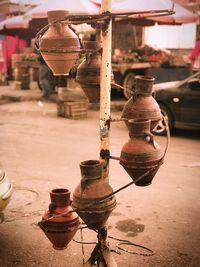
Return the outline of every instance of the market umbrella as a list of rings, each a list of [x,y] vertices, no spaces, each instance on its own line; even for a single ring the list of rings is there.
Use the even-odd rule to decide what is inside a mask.
[[[200,12],[200,1],[198,0],[173,0],[177,3],[183,6],[189,10],[197,14],[198,12],[199,10]]]
[[[90,15],[99,14],[101,11],[101,0],[72,0],[74,1],[67,0],[61,1],[49,0],[34,8],[25,14],[25,16],[33,19],[46,18],[47,16],[47,11],[54,10],[68,10],[71,15]],[[151,0],[147,1],[143,0],[138,1],[116,0],[112,0],[112,12],[115,13],[144,11],[145,10],[156,10],[156,11],[165,9],[172,9],[172,3],[170,0]],[[154,20],[150,20],[142,17],[137,18],[131,18],[131,20],[132,24],[144,26],[152,26],[155,22]],[[127,19],[126,17],[123,17],[123,21]],[[167,1],[167,5],[166,2]]]
[[[138,1],[128,0],[112,0],[112,12],[115,13],[126,13],[137,12],[146,11],[157,10],[155,11],[162,10],[168,10],[172,8],[173,6],[173,2],[170,0],[147,0],[149,1],[143,0]],[[91,2],[99,5],[100,6],[102,1],[100,0],[90,0]]]
[[[193,13],[180,5],[175,3],[174,10],[175,10],[175,14],[167,16],[154,17],[150,18],[156,21],[160,24],[175,24],[175,25],[179,24],[183,24],[197,22],[198,18],[198,16]]]
[[[146,13],[145,15],[145,19],[148,20],[152,20],[159,23],[166,24],[180,24],[196,22],[198,18],[197,16],[177,3],[174,3],[174,9],[175,13],[173,15],[161,16],[152,16],[151,11],[157,12],[163,10],[167,11],[168,10],[172,10],[173,5],[173,1],[169,0],[147,0],[149,1],[143,0],[138,1],[128,0],[112,0],[112,12],[115,13],[123,13],[140,12],[145,11],[150,12],[150,14]],[[89,0],[92,2],[101,5],[101,0]],[[137,19],[133,16],[130,16],[130,18]],[[139,16],[138,19],[140,18]]]
[[[47,24],[47,19],[35,20],[34,19],[32,20],[26,18],[22,15],[18,15],[20,16],[15,16],[4,20],[0,22],[0,34],[5,35],[16,36],[16,35],[23,38],[30,38],[34,37],[37,32],[43,27]]]
[[[60,9],[63,10],[68,10],[71,15],[86,15],[99,14],[100,10],[99,6],[93,3],[88,0],[65,0],[59,1],[49,0],[44,2],[36,7],[32,9],[23,15],[13,17],[0,22],[0,34],[9,35],[17,35],[21,37],[26,38],[34,37],[39,30],[48,24],[47,17],[47,11]],[[81,27],[82,32],[83,27]]]
[[[57,1],[53,0],[47,0],[47,1],[39,5],[31,10],[24,15],[31,20],[34,25],[37,21],[44,20],[46,19],[46,24],[48,23],[47,20],[47,13],[48,11],[57,10],[68,10],[70,15],[95,15],[100,13],[100,8],[98,4],[93,3],[89,0],[72,0],[74,1],[68,0]],[[92,32],[93,31],[91,27],[85,23],[80,25],[75,25],[74,28],[75,29],[77,33],[82,33],[86,31]]]
[[[34,37],[37,32],[47,24],[47,11],[59,9],[69,10],[70,14],[75,15],[80,14],[78,15],[99,14],[100,11],[101,0],[64,0],[62,1],[48,0],[29,11],[23,15],[13,17],[0,22],[0,34],[13,35],[17,35],[21,37],[26,38]],[[136,18],[132,16],[128,17],[123,17],[123,21],[128,21],[135,25],[150,26],[157,22],[161,24],[180,24],[185,23],[196,22],[197,16],[192,13],[181,6],[175,3],[175,9],[176,13],[172,15],[166,16],[162,16],[150,17],[150,15],[146,13],[146,17],[140,17]],[[170,10],[172,7],[172,0],[148,0],[150,1],[142,0],[138,1],[126,0],[112,0],[112,12],[115,13],[132,12],[136,12],[166,10]]]
[[[19,15],[17,16],[11,17],[0,22],[0,30],[3,30],[4,27],[8,28],[6,29],[12,28],[16,28],[14,27],[18,28],[20,27],[21,28],[27,28],[29,21],[25,21],[23,18],[23,15]]]
[[[34,8],[25,14],[26,17],[33,18],[43,18],[47,17],[47,11],[56,10],[68,10],[71,15],[88,15],[99,14],[100,10],[99,6],[97,4],[93,3],[89,0],[66,0],[58,1],[52,0],[48,0]]]

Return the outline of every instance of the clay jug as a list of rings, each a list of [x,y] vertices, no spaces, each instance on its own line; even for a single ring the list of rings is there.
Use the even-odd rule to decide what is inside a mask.
[[[50,24],[48,29],[41,38],[40,43],[40,50],[41,54],[45,61],[52,70],[54,75],[68,75],[70,70],[73,66],[79,56],[81,46],[77,35],[70,29],[65,21],[54,23],[52,23],[68,16],[68,11],[62,10],[57,10],[53,11],[47,11],[48,19],[48,23]]]
[[[153,136],[150,132],[150,120],[135,119],[135,120],[132,119],[128,121],[129,135],[130,139],[126,142],[122,148],[120,158],[120,163],[135,182],[136,185],[141,186],[145,186],[150,185],[162,162],[162,157],[160,149]],[[141,175],[145,176],[139,179]],[[144,173],[149,172],[146,174]]]
[[[149,76],[136,76],[135,79],[135,90],[132,97],[127,101],[123,109],[121,118],[126,119],[126,121],[125,122],[128,128],[128,120],[130,119],[134,119],[139,118],[147,120],[151,120],[151,130],[155,128],[155,127],[162,118],[161,112],[158,104],[152,95],[152,87],[155,79],[153,77]]]
[[[98,103],[100,100],[100,80],[101,58],[101,49],[100,44],[96,41],[86,41],[82,43],[85,51],[85,58],[78,67],[77,69],[76,80],[78,82],[91,103]]]
[[[82,177],[81,182],[75,189],[73,195],[72,208],[76,209],[78,214],[88,227],[88,228],[97,230],[102,228],[105,224],[109,216],[116,205],[116,201],[114,195],[104,201],[100,202],[103,198],[113,193],[113,191],[111,187],[105,180],[101,179],[102,171],[102,165],[100,161],[96,160],[88,160],[80,163],[81,175]]]
[[[57,188],[59,189],[54,189],[50,192],[50,196],[51,202],[49,206],[49,211],[45,212],[39,225],[47,237],[53,245],[53,248],[58,250],[65,249],[69,243],[72,239],[78,229],[80,222],[78,215],[75,213],[70,205],[70,190],[62,188]]]

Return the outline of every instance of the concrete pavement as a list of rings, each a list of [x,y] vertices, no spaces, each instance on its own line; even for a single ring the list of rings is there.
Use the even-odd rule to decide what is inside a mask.
[[[38,98],[24,101],[0,104],[0,168],[5,169],[14,186],[14,190],[11,202],[5,211],[5,222],[0,225],[0,267],[28,267],[32,266],[49,267],[75,267],[82,266],[82,252],[81,245],[72,240],[66,250],[60,251],[54,250],[49,242],[37,225],[49,204],[49,193],[53,188],[62,187],[68,188],[72,193],[80,181],[80,172],[79,163],[86,159],[99,159],[99,110],[89,109],[87,118],[79,120],[66,119],[57,116],[56,106],[54,102],[38,102]],[[115,246],[120,242],[115,239],[109,238],[111,248],[122,254],[113,253],[119,267],[200,267],[199,249],[200,245],[200,224],[199,179],[200,175],[199,154],[200,149],[199,134],[195,132],[183,131],[178,131],[171,139],[165,162],[160,168],[151,186],[145,187],[130,186],[116,195],[117,206],[108,221],[109,236],[121,239],[145,246],[154,252],[153,256],[140,256],[121,251]],[[110,139],[111,155],[119,156],[122,146],[128,140],[128,132],[124,124],[115,122],[111,124]],[[130,182],[130,178],[116,159],[110,161],[110,183],[114,190]],[[96,232],[84,230],[84,242],[96,242]],[[88,258],[95,244],[91,245],[84,245],[84,257]],[[166,137],[155,137],[158,143],[163,150],[166,143]],[[140,249],[133,245],[125,248],[134,252],[147,253],[144,249]],[[112,117],[119,117],[121,112],[113,110]],[[75,235],[75,240],[80,240],[80,232]],[[18,94],[27,94],[32,92],[27,90]]]
[[[41,100],[42,93],[38,86],[36,82],[31,82],[30,85],[30,89],[26,90],[21,90],[19,84],[20,83],[12,81],[14,82],[9,82],[9,85],[0,86],[0,104],[12,102],[27,101],[37,101]],[[83,92],[79,86],[73,81],[75,80],[69,80],[68,83],[71,91],[74,96],[75,100],[77,96],[81,96],[81,97],[85,98],[85,96]],[[116,111],[120,111],[122,110],[125,103],[125,99],[113,98],[111,105],[111,110]],[[89,109],[96,110],[100,109],[99,108],[99,104],[95,103],[90,103],[89,105]],[[58,99],[58,94],[57,92],[51,96],[50,101],[54,102],[55,104]]]

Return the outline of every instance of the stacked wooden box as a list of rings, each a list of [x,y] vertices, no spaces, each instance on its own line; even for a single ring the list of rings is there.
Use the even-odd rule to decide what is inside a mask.
[[[33,53],[20,53],[18,54],[13,54],[12,57],[12,70],[14,81],[20,81],[21,83],[21,89],[29,89],[30,87],[30,81],[33,81],[34,78],[33,77],[35,73],[34,69],[36,69],[37,71],[38,67],[37,56]]]
[[[65,118],[78,119],[82,119],[87,117],[88,106],[88,102],[86,101],[58,101],[57,104],[57,112],[58,116],[65,117]]]

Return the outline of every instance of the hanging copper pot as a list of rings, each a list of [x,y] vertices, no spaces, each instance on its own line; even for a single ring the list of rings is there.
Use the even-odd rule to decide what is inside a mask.
[[[82,62],[78,67],[77,69],[76,80],[78,82],[91,103],[96,103],[100,101],[100,80],[101,58],[101,49],[100,45],[101,44],[96,41],[86,41],[82,43],[85,51],[85,58]]]
[[[50,196],[51,202],[49,206],[49,211],[45,212],[39,225],[47,237],[53,245],[53,248],[58,250],[65,249],[69,243],[72,239],[78,229],[80,222],[78,215],[75,213],[70,205],[70,190],[62,188],[57,188],[59,189],[54,189],[50,192]]]
[[[67,22],[65,21],[53,23],[56,21],[66,17],[69,15],[69,12],[64,10],[56,10],[52,11],[47,12],[49,27],[48,29],[41,38],[40,45],[40,51],[42,56],[55,75],[68,75],[70,70],[73,66],[77,59],[78,59],[81,46],[78,37],[74,32],[74,31],[69,28]]]
[[[109,216],[116,205],[116,200],[114,196],[111,197],[102,201],[105,197],[113,193],[113,191],[111,187],[106,181],[101,178],[102,172],[102,165],[100,161],[96,160],[88,160],[80,163],[81,174],[82,176],[81,182],[75,189],[73,196],[72,207],[77,210],[78,214],[88,227],[88,228],[97,230],[102,228],[105,224]]]
[[[149,76],[136,76],[135,79],[135,90],[133,95],[126,103],[123,109],[121,118],[126,119],[126,121],[125,122],[128,128],[128,121],[129,119],[133,119],[140,118],[146,120],[151,120],[151,130],[155,127],[162,118],[161,112],[158,104],[152,95],[152,87],[155,79],[153,77]]]
[[[130,139],[126,142],[122,148],[120,158],[120,163],[135,182],[136,185],[141,186],[145,186],[150,185],[152,181],[159,168],[162,161],[162,157],[160,149],[153,136],[150,132],[150,128],[151,120],[134,119],[136,120],[131,119],[128,122],[129,133]],[[138,178],[143,175],[141,179]]]

